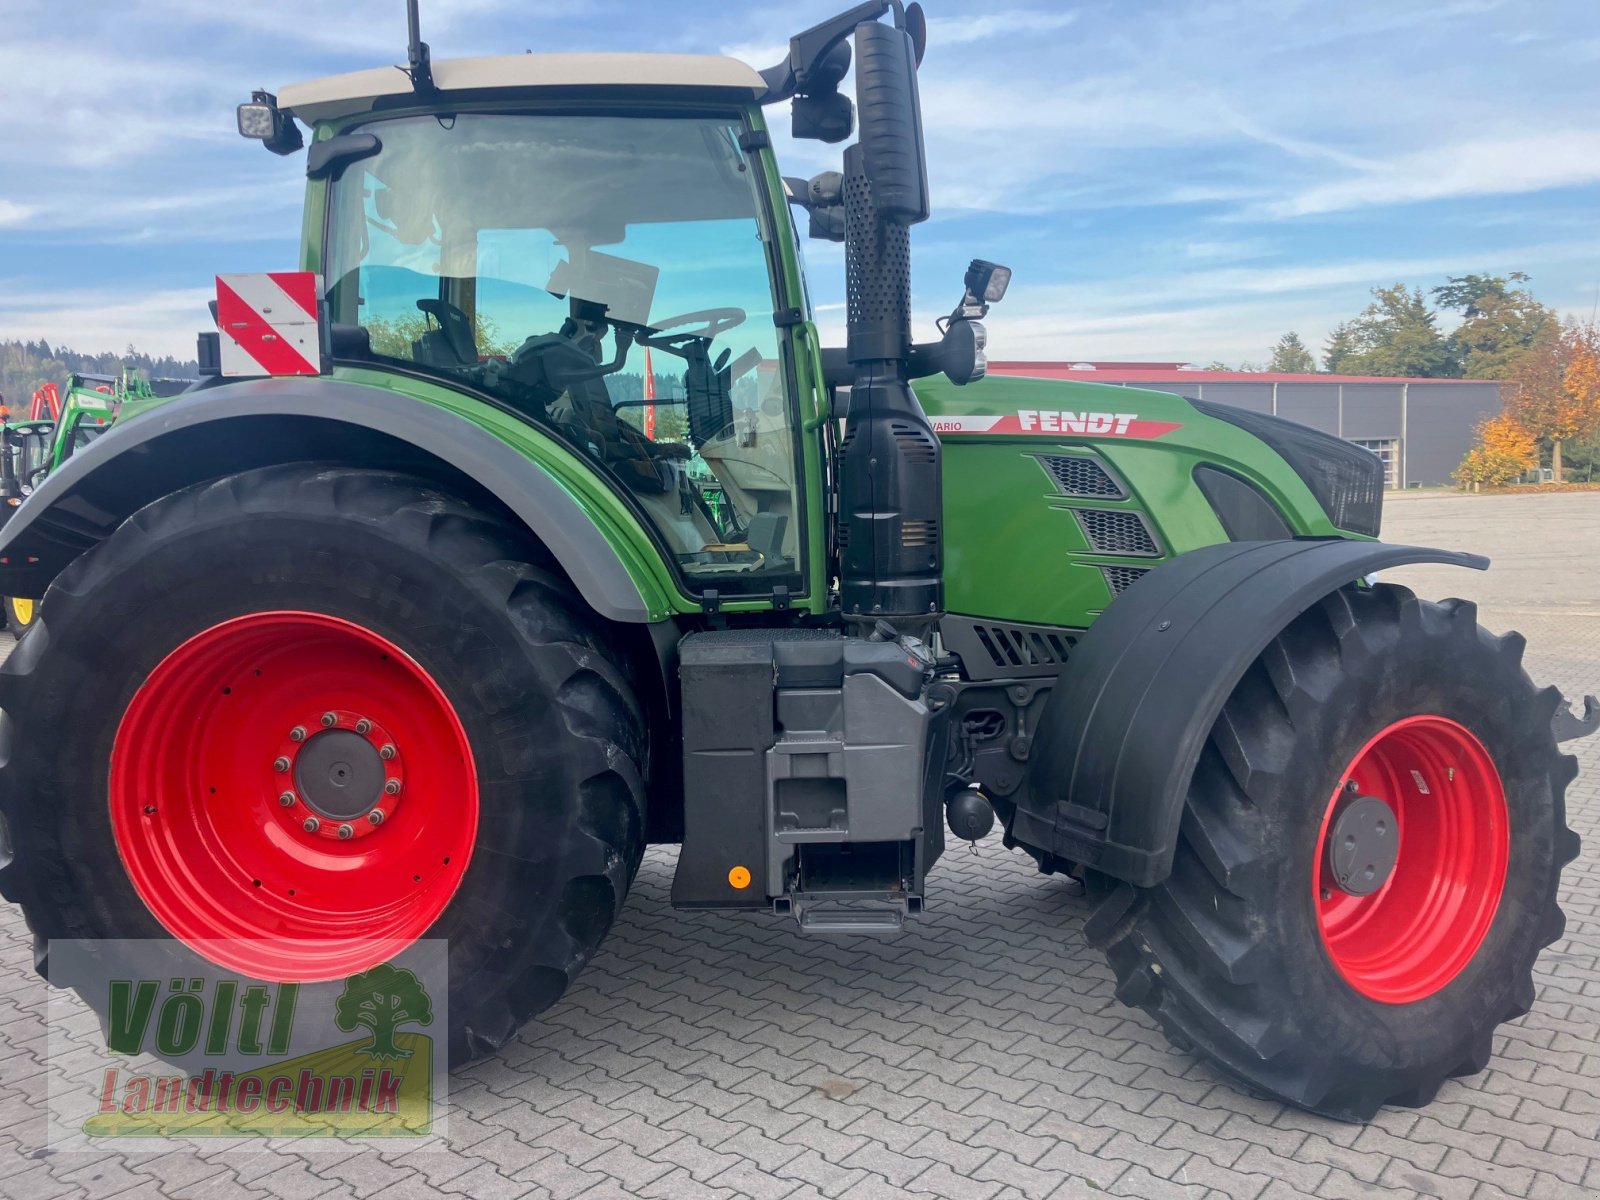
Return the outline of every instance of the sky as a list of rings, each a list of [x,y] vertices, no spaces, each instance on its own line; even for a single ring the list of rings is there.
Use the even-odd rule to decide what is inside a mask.
[[[914,300],[921,337],[958,300],[964,263],[976,255],[1013,266],[1012,291],[988,320],[992,359],[1263,362],[1278,335],[1292,329],[1319,349],[1333,325],[1361,309],[1371,288],[1399,281],[1431,288],[1455,273],[1526,271],[1538,296],[1569,316],[1590,317],[1600,298],[1600,7],[1591,0],[993,0],[926,0],[931,30],[921,80],[935,216],[913,230]],[[220,4],[213,0],[0,0],[0,337],[43,338],[84,351],[136,347],[189,358],[215,273],[295,267],[304,166],[237,137],[232,109],[254,89],[405,59],[404,0],[276,0],[269,4]],[[789,35],[846,6],[846,0],[681,4],[652,0],[423,0],[423,32],[438,57],[569,49],[731,53],[761,67],[781,58]],[[840,246],[807,243],[808,278],[825,337],[842,334],[843,257]],[[789,139],[787,113],[769,109],[784,173],[805,176],[838,166],[840,148]]]

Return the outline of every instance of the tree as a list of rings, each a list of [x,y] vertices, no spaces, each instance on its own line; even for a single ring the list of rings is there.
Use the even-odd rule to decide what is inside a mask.
[[[411,359],[413,343],[419,340],[427,330],[439,327],[428,316],[419,312],[391,318],[369,316],[363,323],[368,330],[371,347],[375,353],[398,358]],[[496,323],[480,311],[474,314],[474,340],[481,356],[506,356],[516,349],[519,343],[502,341]]]
[[[1558,327],[1554,312],[1534,298],[1528,288],[1511,286],[1528,282],[1529,276],[1519,271],[1503,276],[1469,274],[1450,278],[1446,284],[1431,290],[1440,308],[1461,312],[1462,324],[1450,335],[1449,343],[1465,374],[1471,378],[1508,379],[1513,376],[1518,360],[1544,336]]]
[[[1600,332],[1595,325],[1574,323],[1559,331],[1546,333],[1518,359],[1506,405],[1510,413],[1537,438],[1551,445],[1551,468],[1555,483],[1563,482],[1562,443],[1592,436],[1600,426]]]
[[[1327,353],[1330,371],[1360,375],[1414,377],[1448,377],[1455,374],[1456,362],[1448,341],[1438,330],[1436,314],[1430,310],[1420,289],[1409,290],[1400,282],[1391,287],[1372,289],[1373,301],[1359,316],[1335,329]]]
[[[1459,483],[1476,491],[1480,485],[1502,486],[1515,480],[1527,471],[1537,468],[1539,461],[1537,438],[1507,410],[1480,421],[1476,429],[1476,443],[1453,475]]]
[[[1332,330],[1324,347],[1324,370],[1330,373],[1348,373],[1346,369],[1347,365],[1357,352],[1354,335],[1349,322],[1342,322]]]
[[[337,1028],[349,1032],[363,1026],[372,1032],[372,1041],[356,1050],[377,1059],[401,1059],[411,1057],[413,1052],[396,1044],[395,1034],[399,1025],[409,1022],[425,1025],[431,1024],[433,1018],[431,1001],[416,975],[411,970],[384,963],[349,978],[336,1004],[335,1021]]]
[[[1314,357],[1296,332],[1290,331],[1282,336],[1273,347],[1267,369],[1272,372],[1306,374],[1315,372],[1317,368]]]

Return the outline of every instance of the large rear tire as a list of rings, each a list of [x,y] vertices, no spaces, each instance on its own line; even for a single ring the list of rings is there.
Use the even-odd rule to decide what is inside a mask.
[[[1561,866],[1575,858],[1579,841],[1564,821],[1564,792],[1577,763],[1558,750],[1550,725],[1560,694],[1536,688],[1521,668],[1522,638],[1481,630],[1469,602],[1421,602],[1403,588],[1343,589],[1298,618],[1262,654],[1224,706],[1190,784],[1172,873],[1147,890],[1096,878],[1102,900],[1086,931],[1116,971],[1118,998],[1153,1015],[1175,1046],[1204,1054],[1229,1074],[1271,1095],[1338,1119],[1369,1120],[1383,1104],[1425,1105],[1447,1078],[1483,1070],[1497,1025],[1527,1012],[1534,1000],[1534,958],[1565,929],[1556,894]]]
[[[46,975],[50,939],[164,939],[175,977],[194,952],[253,978],[334,980],[374,964],[420,936],[448,943],[450,1059],[457,1064],[493,1050],[560,997],[614,922],[643,852],[645,727],[615,642],[522,533],[416,478],[378,471],[296,465],[249,471],[155,501],[65,571],[52,587],[47,611],[0,670],[0,805],[15,856],[0,872],[0,891],[23,907]],[[320,947],[299,962],[285,958],[284,939]]]

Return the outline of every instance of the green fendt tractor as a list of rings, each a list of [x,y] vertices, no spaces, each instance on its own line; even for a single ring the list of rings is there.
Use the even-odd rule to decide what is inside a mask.
[[[809,932],[891,931],[919,911],[946,831],[979,838],[998,814],[1008,843],[1083,884],[1122,999],[1250,1086],[1339,1118],[1428,1100],[1447,1077],[1483,1068],[1496,1025],[1529,1009],[1535,955],[1562,932],[1557,877],[1578,849],[1562,805],[1575,765],[1557,741],[1585,727],[1521,670],[1522,638],[1483,631],[1470,603],[1426,601],[1369,577],[1399,563],[1487,564],[1470,555],[1378,543],[1382,466],[1369,452],[1294,424],[1167,394],[983,375],[983,316],[1010,272],[975,260],[938,341],[912,340],[908,230],[930,212],[916,76],[927,29],[918,6],[874,0],[793,37],[786,60],[764,71],[722,57],[530,54],[434,62],[413,28],[409,63],[300,84],[240,106],[240,131],[287,155],[310,133],[301,272],[219,278],[217,332],[201,335],[202,385],[130,417],[47,476],[0,535],[0,592],[42,598],[40,617],[1,670],[4,893],[26,910],[46,973],[51,938],[167,938],[173,977],[198,955],[263,980],[334,981],[424,938],[448,940],[453,1061],[493,1052],[562,995],[616,919],[647,843],[681,843],[671,897],[681,909],[777,910]],[[819,345],[790,208],[845,249],[849,328],[843,348]],[[764,110],[786,102],[796,136],[850,144],[838,172],[786,182],[775,161]],[[681,435],[649,437],[636,400],[645,355],[682,382],[654,400]]]

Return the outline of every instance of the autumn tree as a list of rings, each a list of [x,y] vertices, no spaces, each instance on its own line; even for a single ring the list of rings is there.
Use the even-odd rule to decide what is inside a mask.
[[[1526,472],[1537,468],[1539,462],[1537,438],[1509,412],[1503,411],[1478,423],[1475,443],[1453,475],[1458,483],[1475,491],[1482,485],[1503,486],[1514,481]]]
[[[1538,439],[1550,443],[1552,477],[1557,484],[1563,480],[1562,443],[1592,435],[1600,424],[1600,331],[1593,324],[1575,324],[1545,334],[1518,359],[1510,384],[1507,408],[1517,421]]]
[[[1420,289],[1409,290],[1400,282],[1390,287],[1373,289],[1373,301],[1354,319],[1335,328],[1326,353],[1328,371],[1358,375],[1437,378],[1454,376],[1456,364],[1449,342],[1438,328],[1437,319]]]
[[[1463,321],[1447,340],[1467,377],[1489,379],[1512,379],[1519,359],[1543,337],[1556,331],[1558,324],[1554,312],[1535,299],[1526,285],[1530,276],[1518,271],[1502,276],[1471,274],[1453,277],[1432,291],[1439,308],[1461,312]]]
[[[1273,347],[1267,369],[1272,372],[1306,374],[1316,372],[1315,358],[1296,332],[1291,331],[1284,334]]]

